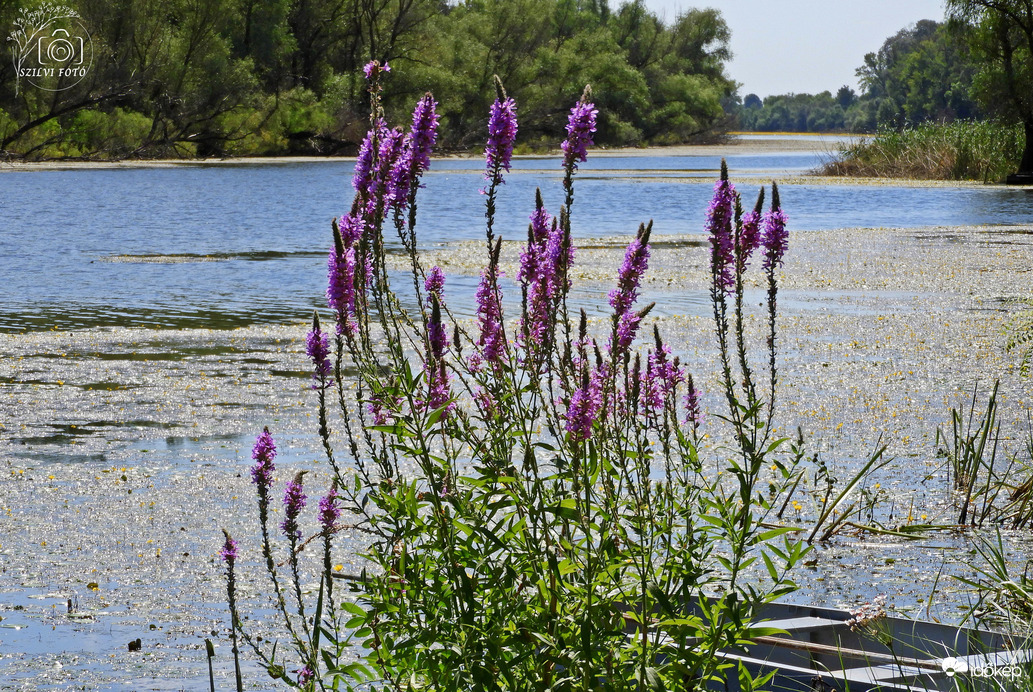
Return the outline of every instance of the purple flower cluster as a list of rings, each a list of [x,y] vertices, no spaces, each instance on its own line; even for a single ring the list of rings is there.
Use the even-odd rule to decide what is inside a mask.
[[[285,514],[285,518],[281,524],[281,528],[285,536],[293,540],[301,538],[301,531],[297,521],[301,511],[305,507],[307,498],[303,491],[303,472],[299,472],[287,484],[283,501]]]
[[[363,68],[364,74],[367,80],[372,80],[378,77],[382,73],[387,73],[392,70],[387,62],[381,63],[379,61],[373,60],[366,64]]]
[[[424,284],[425,289],[428,293],[436,296],[439,301],[443,298],[443,293],[445,278],[443,271],[436,264],[427,274]]]
[[[232,568],[233,565],[238,555],[237,548],[238,544],[230,535],[229,533],[224,531],[225,537],[225,541],[223,546],[219,553],[220,559],[228,564]]]
[[[378,143],[384,136],[388,130],[386,123],[382,120],[378,120],[367,132],[359,149],[353,175],[353,185],[357,193],[364,196],[369,193],[374,173],[374,158],[378,147]]]
[[[648,242],[651,227],[641,227],[637,236],[628,247],[618,277],[618,285],[609,295],[609,303],[614,310],[615,330],[608,347],[612,355],[627,352],[636,334],[641,315],[632,311],[631,307],[637,299],[640,281],[647,268],[650,254]]]
[[[738,256],[738,260],[741,270],[745,270],[753,253],[761,243],[761,214],[759,210],[755,209],[742,216],[742,225],[739,236]]]
[[[423,172],[428,168],[430,161],[430,154],[436,141],[439,117],[436,113],[437,103],[428,92],[418,103],[413,113],[411,129],[405,136],[401,144],[401,151],[391,167],[388,182],[388,193],[391,204],[400,209],[407,209],[410,194]]]
[[[312,330],[308,333],[306,341],[306,353],[312,359],[314,366],[313,378],[317,381],[313,388],[324,388],[331,383],[330,376],[334,370],[329,358],[330,349],[327,334],[321,330],[317,314],[314,318]]]
[[[330,250],[328,258],[328,282],[326,294],[328,305],[334,312],[336,321],[336,330],[338,335],[352,335],[355,330],[355,322],[357,290],[357,246],[365,229],[365,222],[355,213],[350,213],[342,218],[334,227],[334,244]],[[367,255],[365,262],[365,283],[369,284],[372,278],[372,258]]]
[[[491,107],[488,125],[488,139],[485,151],[486,163],[486,170],[485,177],[492,185],[504,182],[500,171],[509,171],[518,127],[516,115],[516,102],[511,98],[501,100],[497,98]]]
[[[593,134],[596,130],[596,119],[598,112],[593,103],[579,101],[571,110],[566,128],[567,138],[561,145],[564,155],[564,168],[569,171],[576,170],[578,162],[583,162],[587,160],[587,148],[593,144]]]
[[[684,404],[685,402],[686,416],[685,423],[692,426],[693,430],[697,429],[702,422],[703,416],[698,394],[692,375],[687,373],[686,378],[687,389]]]
[[[676,360],[672,359],[670,347],[665,344],[658,350],[651,351],[647,360],[642,397],[642,408],[647,412],[657,413],[663,410],[674,394],[678,385],[684,380],[685,376]]]
[[[300,688],[306,685],[314,679],[315,675],[310,665],[307,665],[296,671],[297,675],[297,683]]]
[[[506,346],[502,318],[502,310],[497,287],[497,266],[493,263],[482,272],[481,279],[476,295],[476,299],[478,307],[477,312],[480,328],[480,334],[477,343],[481,350],[471,360],[475,365],[482,361],[495,365],[501,363],[504,355]]]
[[[708,208],[706,225],[711,245],[711,265],[715,286],[726,292],[731,292],[735,285],[734,241],[732,228],[736,198],[736,192],[727,177],[727,171],[722,161],[722,177],[715,185],[713,198]]]
[[[258,488],[260,497],[265,496],[273,481],[273,474],[275,470],[274,460],[276,453],[276,446],[267,426],[257,438],[253,448],[252,457],[256,461],[251,470],[252,481]]]
[[[448,346],[448,335],[442,320],[441,305],[444,290],[445,276],[439,266],[434,266],[426,276],[425,285],[431,306],[431,312],[427,321],[427,344],[428,350],[425,367],[428,389],[428,399],[424,402],[420,402],[421,406],[433,410],[446,405],[451,397],[450,381],[445,364],[445,356]],[[454,407],[454,403],[448,405],[448,411]]]
[[[788,232],[786,228],[787,217],[781,208],[775,207],[764,215],[763,224],[764,228],[762,241],[765,248],[764,269],[770,270],[782,264],[784,254],[788,244]]]
[[[325,535],[329,535],[333,531],[342,511],[338,505],[338,496],[336,491],[336,487],[332,487],[325,497],[320,498],[319,504],[318,519]]]
[[[565,430],[577,441],[587,440],[591,435],[591,428],[601,409],[602,399],[598,378],[590,378],[586,376],[583,380],[582,385],[572,394],[567,412]]]
[[[573,261],[574,249],[572,244],[564,242],[564,231],[541,204],[539,195],[537,209],[531,216],[527,248],[522,252],[518,278],[526,292],[527,300],[526,318],[522,318],[517,337],[518,342],[525,350],[534,351],[544,346],[547,333],[553,322],[555,305],[559,296],[568,286],[560,285]]]

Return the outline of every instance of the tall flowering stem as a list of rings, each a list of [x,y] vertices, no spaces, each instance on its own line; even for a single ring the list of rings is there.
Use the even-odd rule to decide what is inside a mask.
[[[763,186],[759,192],[754,209],[742,216],[740,200],[736,195],[736,222],[734,235],[735,285],[734,291],[735,299],[735,328],[739,365],[742,375],[743,386],[747,391],[747,399],[756,399],[756,389],[752,372],[747,355],[743,304],[744,300],[744,277],[752,255],[761,243],[761,216],[765,193]]]
[[[776,352],[776,324],[778,284],[777,286],[776,268],[782,265],[784,254],[788,245],[787,217],[781,207],[778,186],[772,182],[772,202],[770,211],[763,218],[762,242],[764,249],[764,268],[767,276],[768,314],[769,332],[767,342],[769,354],[769,373],[770,381],[768,426],[770,430],[776,392],[777,375]]]
[[[281,526],[284,536],[288,539],[289,553],[288,561],[290,566],[297,604],[298,614],[306,633],[306,637],[311,639],[310,629],[305,613],[304,600],[302,596],[298,559],[298,542],[302,535],[298,520],[301,510],[305,507],[307,498],[303,490],[303,477],[306,471],[299,471],[287,485],[283,499],[284,517]]]
[[[592,95],[590,85],[585,87],[582,97],[576,105],[571,109],[566,128],[567,136],[561,146],[563,152],[564,186],[566,194],[565,206],[568,212],[572,210],[573,198],[573,175],[577,168],[578,164],[587,160],[587,148],[593,144],[593,136],[596,131],[596,122],[598,111],[590,100]]]
[[[707,211],[706,229],[708,233],[710,246],[711,297],[722,367],[722,377],[731,415],[737,430],[742,430],[739,425],[740,409],[735,391],[729,347],[729,330],[727,312],[727,294],[733,291],[736,284],[735,267],[735,213],[738,206],[738,195],[729,179],[726,161],[722,159],[720,177],[715,184],[713,197]]]
[[[491,254],[488,267],[482,272],[481,279],[476,295],[478,321],[480,329],[480,333],[477,343],[479,350],[470,360],[476,365],[485,362],[494,368],[502,364],[506,351],[506,341],[498,280],[499,271],[498,266],[502,238],[498,238]]]
[[[486,167],[485,178],[489,185],[480,191],[486,195],[486,232],[489,251],[494,241],[493,229],[495,213],[495,203],[497,187],[505,182],[502,173],[510,170],[514,144],[518,128],[515,101],[507,96],[499,78],[495,76],[495,82],[497,97],[491,107],[488,123],[488,138],[485,150]]]
[[[617,287],[609,294],[609,303],[614,310],[613,319],[613,329],[608,346],[612,364],[617,365],[628,354],[643,315],[633,312],[632,308],[638,297],[640,282],[647,268],[650,254],[649,240],[652,229],[652,221],[647,225],[641,225],[635,239],[628,247],[622,264],[619,270]]]
[[[225,529],[223,529],[224,543],[219,555],[226,566],[227,592],[228,601],[231,617],[231,634],[236,688],[238,692],[243,690],[242,677],[239,658],[238,633],[240,626],[236,598],[236,588],[235,563],[238,555],[237,548],[237,543]]]

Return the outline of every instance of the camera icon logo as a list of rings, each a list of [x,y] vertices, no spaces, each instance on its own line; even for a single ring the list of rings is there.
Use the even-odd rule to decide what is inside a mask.
[[[84,80],[93,65],[94,51],[92,39],[88,30],[77,11],[66,6],[46,3],[41,8],[31,11],[22,7],[21,15],[15,18],[12,31],[8,38],[14,44],[12,53],[15,70],[15,93],[19,93],[23,82],[44,91],[57,92],[72,88]]]
[[[84,39],[80,36],[72,35],[69,31],[63,28],[56,28],[49,37],[41,37],[36,45],[39,65],[54,63],[66,66],[73,66],[82,65],[84,60]]]

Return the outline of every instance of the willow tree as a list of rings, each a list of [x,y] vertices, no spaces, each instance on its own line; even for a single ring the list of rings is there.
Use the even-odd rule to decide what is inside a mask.
[[[975,92],[989,111],[1009,120],[1022,122],[1025,133],[1025,147],[1017,174],[1009,177],[1009,182],[1033,182],[1033,0],[948,0],[947,7],[950,19],[974,26],[973,47],[981,69],[975,80]]]

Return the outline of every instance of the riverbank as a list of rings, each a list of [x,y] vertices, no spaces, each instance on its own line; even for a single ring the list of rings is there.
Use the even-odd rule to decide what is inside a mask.
[[[279,439],[279,481],[306,467],[311,495],[325,482],[304,347],[305,323],[229,330],[101,329],[0,335],[0,430],[0,562],[0,662],[0,686],[15,689],[195,690],[206,686],[205,637],[219,644],[214,665],[222,686],[232,674],[221,567],[216,555],[225,527],[241,542],[240,589],[255,627],[267,619],[249,474],[251,442],[265,424]],[[982,392],[1001,378],[1002,423],[1016,431],[1032,402],[1027,381],[1017,377],[1017,356],[1004,352],[1004,325],[1029,294],[1029,269],[1033,264],[1033,225],[812,231],[791,236],[780,297],[780,428],[790,435],[801,424],[841,480],[855,468],[881,437],[898,462],[876,479],[881,489],[873,510],[882,520],[951,523],[952,513],[945,468],[934,452],[935,430],[978,384]],[[933,615],[954,620],[966,601],[946,574],[963,570],[971,535],[945,534],[919,543],[843,535],[819,549],[799,576],[797,600],[851,607],[885,591],[892,611],[920,616],[943,564]],[[721,411],[707,297],[707,245],[700,236],[657,236],[641,301],[658,301],[652,316],[701,386],[712,427]],[[580,240],[574,276],[577,302],[602,308],[627,239]],[[449,276],[477,276],[482,242],[441,244],[426,259],[443,267]],[[346,571],[359,570],[360,535],[344,535],[334,559]],[[508,243],[501,260],[509,276],[515,276],[519,244]],[[266,675],[248,666],[249,689],[268,689]],[[748,303],[759,304],[761,287],[749,285]],[[604,329],[607,315],[599,308],[591,319]],[[130,652],[126,645],[139,637],[142,651]]]
[[[840,135],[761,135],[744,133],[739,135],[730,135],[728,141],[718,144],[631,148],[599,149],[593,150],[592,157],[665,156],[709,156],[769,154],[775,152],[832,152],[843,148],[850,139]],[[103,161],[0,161],[0,171],[35,170],[119,169],[130,168],[161,168],[179,166],[203,166],[266,165],[355,161],[354,157],[283,156],[279,157],[257,157]],[[481,153],[465,155],[451,155],[442,158],[481,159]],[[558,151],[545,154],[526,155],[518,158],[537,158],[558,154]]]

